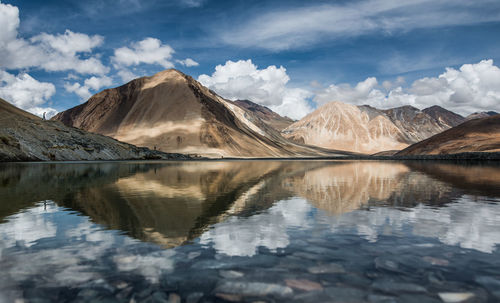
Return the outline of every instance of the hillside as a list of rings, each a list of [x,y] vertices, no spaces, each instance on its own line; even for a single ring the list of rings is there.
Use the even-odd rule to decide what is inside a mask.
[[[466,119],[462,116],[446,109],[442,107],[436,105],[422,110],[422,112],[423,112],[427,114],[433,118],[439,123],[444,126],[449,128],[454,127],[466,121]]]
[[[57,161],[70,160],[113,160],[136,159],[154,159],[183,158],[183,155],[169,155],[164,153],[152,151],[145,148],[140,148],[100,135],[90,133],[66,126],[59,122],[53,121],[45,121],[12,105],[0,98],[0,161],[42,161],[53,160]]]
[[[237,100],[233,103],[253,113],[269,126],[277,130],[277,131],[281,131],[293,123],[295,121],[287,117],[283,117],[264,106],[255,103],[248,100]]]
[[[500,115],[495,115],[490,117],[470,120],[450,129],[411,146],[397,153],[398,156],[415,155],[426,155],[451,154],[469,152],[500,152]]]

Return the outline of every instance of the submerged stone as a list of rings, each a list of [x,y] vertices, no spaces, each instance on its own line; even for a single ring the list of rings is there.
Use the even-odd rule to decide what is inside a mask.
[[[393,293],[397,294],[406,292],[409,293],[426,293],[427,289],[419,285],[411,283],[399,282],[388,280],[384,280],[382,281],[377,281],[372,284],[372,288],[386,293]]]
[[[312,281],[304,279],[286,279],[285,282],[287,286],[297,289],[305,291],[306,291],[320,290],[324,288],[319,283]]]
[[[346,287],[329,287],[325,289],[325,293],[329,296],[332,302],[355,303],[361,302],[365,302],[364,298],[366,295],[366,293],[356,288]]]
[[[221,281],[216,287],[214,292],[217,293],[231,294],[235,294],[245,296],[271,296],[281,298],[285,298],[289,297],[293,295],[293,291],[290,287],[272,283],[252,282],[243,282],[225,281]]]
[[[308,268],[308,271],[313,274],[328,273],[345,273],[345,270],[343,266],[339,264],[333,263],[327,263],[329,264],[320,265]]]
[[[448,303],[458,303],[466,301],[474,297],[474,294],[469,292],[459,293],[451,293],[447,292],[445,293],[440,293],[438,294],[441,299],[443,302]]]
[[[219,275],[224,278],[230,279],[231,278],[239,278],[244,276],[245,275],[241,272],[232,270],[221,270],[220,272],[219,270]]]

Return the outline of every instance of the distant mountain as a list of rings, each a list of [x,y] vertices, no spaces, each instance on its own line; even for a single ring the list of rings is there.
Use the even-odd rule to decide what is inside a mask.
[[[0,98],[0,161],[79,160],[114,160],[137,159],[162,159],[184,157],[180,155],[169,155],[164,153],[152,151],[146,148],[139,148],[101,135],[93,134],[66,126],[56,121],[45,121],[12,105]]]
[[[333,149],[365,153],[374,153],[386,150],[402,149],[408,146],[407,140],[405,134],[383,113],[374,108],[367,106],[356,106],[339,102],[331,102],[320,107],[316,110],[302,119],[294,123],[282,131],[283,136],[296,142]]]
[[[446,109],[442,107],[436,105],[423,109],[422,111],[427,114],[433,118],[439,123],[444,126],[449,128],[454,127],[466,121],[466,118],[460,115]]]
[[[424,112],[412,106],[404,106],[387,110],[382,110],[401,131],[402,131],[406,138],[406,143],[415,143],[423,140],[431,136],[441,132],[449,128],[449,126],[442,125],[432,117]]]
[[[500,114],[499,113],[492,111],[485,111],[481,112],[477,112],[473,113],[466,117],[466,120],[470,120],[475,119],[484,118],[496,115]]]
[[[459,125],[411,146],[397,153],[396,155],[424,155],[451,154],[467,152],[500,152],[500,115],[495,115],[485,118],[480,118],[467,121]]]
[[[233,103],[253,113],[269,126],[279,131],[280,131],[292,124],[295,121],[287,117],[283,117],[264,106],[255,103],[248,100],[237,100]]]
[[[372,154],[381,152],[399,150],[447,129],[444,125],[439,124],[436,120],[427,114],[411,106],[405,106],[388,110],[380,110],[367,105],[356,106],[339,102],[331,102],[317,109],[317,110],[291,125],[282,131],[283,136],[297,142],[333,149]]]
[[[284,121],[271,112],[244,102],[234,102],[224,99],[192,78],[174,69],[170,69],[158,73],[153,76],[136,79],[120,87],[105,90],[91,97],[86,103],[60,113],[53,118],[67,125],[110,136],[122,141],[163,151],[190,154],[196,154],[212,157],[230,156],[237,157],[275,157],[331,155],[336,154],[319,148],[303,146],[286,140],[271,125],[277,125],[276,121]],[[269,119],[260,119],[259,115]]]

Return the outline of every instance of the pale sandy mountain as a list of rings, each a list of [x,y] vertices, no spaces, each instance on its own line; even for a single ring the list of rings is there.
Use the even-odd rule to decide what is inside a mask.
[[[401,156],[408,155],[425,155],[448,154],[453,154],[467,152],[500,152],[500,115],[495,115],[490,117],[470,120],[459,125],[411,146],[396,154]]]
[[[256,115],[265,123],[278,131],[281,131],[290,125],[295,122],[295,121],[287,117],[283,117],[273,111],[267,107],[257,104],[248,100],[237,100],[233,102],[237,105],[250,111]]]
[[[281,132],[284,137],[299,143],[331,149],[371,154],[393,154],[398,150],[404,149],[411,144],[418,142],[449,128],[449,127],[436,121],[433,117],[411,106],[406,106],[385,110],[380,110],[367,105],[356,106],[339,102],[331,102],[317,109],[317,110],[291,125]]]
[[[251,111],[237,105],[231,101],[225,100],[190,77],[174,69],[170,69],[156,74],[151,77],[145,77],[134,80],[118,88],[108,89],[93,96],[84,104],[60,113],[53,118],[71,126],[113,137],[119,140],[168,152],[195,154],[212,157],[230,156],[239,157],[271,157],[333,155],[333,152],[305,146],[288,141]]]
[[[397,150],[405,148],[408,144],[405,134],[384,114],[373,108],[366,106],[360,107],[339,102],[331,102],[320,107],[309,115],[291,125],[282,131],[282,135],[287,138],[300,143],[332,149],[350,151],[370,154],[387,150]]]
[[[466,121],[466,119],[462,116],[446,109],[442,107],[436,105],[424,109],[421,111],[427,114],[433,118],[439,123],[444,126],[449,128],[454,127]]]
[[[402,131],[406,138],[406,142],[411,144],[419,142],[443,131],[449,128],[449,126],[441,124],[432,117],[424,112],[412,106],[404,106],[386,110],[382,110],[397,127]]]
[[[482,118],[486,118],[492,116],[500,114],[494,111],[484,111],[482,112],[476,112],[471,114],[466,117],[466,120],[470,120]]]
[[[4,100],[0,99],[0,161],[16,161],[77,160],[103,160],[138,159],[165,159],[173,157],[183,157],[180,155],[170,155],[141,148],[104,136],[90,133],[64,125],[56,121],[45,121],[12,105]]]

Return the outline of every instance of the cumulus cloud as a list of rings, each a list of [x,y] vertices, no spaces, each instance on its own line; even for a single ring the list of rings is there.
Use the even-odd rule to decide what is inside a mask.
[[[295,119],[299,119],[313,110],[307,101],[312,95],[306,90],[298,88],[291,88],[286,85],[290,79],[284,67],[269,66],[264,69],[260,69],[249,60],[241,60],[236,62],[228,61],[223,65],[216,66],[215,71],[211,76],[203,74],[199,76],[198,81],[204,85],[212,89],[222,96],[231,100],[242,99],[247,99],[269,107],[279,113]]]
[[[116,66],[129,66],[138,65],[142,63],[151,64],[158,64],[165,68],[170,68],[174,66],[171,60],[174,50],[168,45],[163,45],[159,39],[153,38],[146,38],[143,40],[138,42],[132,43],[131,47],[122,47],[115,50],[112,60]]]
[[[218,35],[226,43],[246,47],[254,47],[279,50],[306,46],[329,39],[336,39],[344,37],[353,37],[371,33],[379,33],[385,35],[389,35],[414,29],[473,24],[500,20],[498,3],[490,2],[487,10],[484,3],[459,0],[430,1],[426,0],[395,1],[388,0],[366,0],[362,1],[348,1],[343,4],[318,4],[311,2],[311,4],[289,9],[260,12],[255,17],[245,18],[246,22],[241,22],[237,25],[220,29]]]
[[[199,66],[199,63],[190,58],[188,58],[184,60],[177,60],[178,63],[184,66],[189,67],[195,66]]]
[[[72,70],[78,73],[87,74],[103,74],[109,71],[96,56],[89,56],[93,49],[102,44],[103,39],[100,35],[89,36],[85,34],[77,33],[67,30],[62,34],[54,35],[43,33],[28,39],[18,37],[18,28],[20,24],[19,11],[17,7],[7,4],[0,3],[0,26],[3,30],[0,34],[0,66],[6,69],[19,69],[35,67],[43,69],[47,71],[63,71]],[[83,53],[87,56],[85,58],[81,57]]]
[[[92,76],[94,77],[89,78],[84,81],[83,85],[77,82],[71,84],[65,82],[64,87],[66,91],[77,94],[81,98],[83,102],[88,99],[92,96],[91,90],[95,92],[96,91],[103,87],[109,86],[113,84],[113,80],[109,77],[105,76],[99,77]]]
[[[173,68],[174,64],[172,61],[172,57],[174,52],[173,48],[168,45],[162,43],[159,39],[149,37],[140,41],[132,43],[130,47],[122,47],[114,50],[114,55],[110,58],[114,66],[118,71],[118,75],[122,78],[123,81],[127,81],[131,80],[131,76],[135,76],[133,72],[130,71],[128,67],[143,64],[159,65],[165,68]]]
[[[41,107],[55,94],[56,88],[52,83],[40,82],[26,73],[21,73],[16,76],[4,71],[0,71],[0,97],[12,103],[16,106],[40,116],[45,112],[49,113],[50,116],[56,113],[55,109],[48,107]]]
[[[332,101],[341,101],[359,105],[366,104],[382,108],[387,108],[405,105],[410,105],[421,108],[437,105],[441,106],[464,115],[477,111],[490,110],[500,111],[500,69],[494,65],[493,60],[484,60],[474,64],[464,64],[459,69],[449,68],[437,77],[428,77],[416,80],[407,88],[403,88],[404,79],[400,78],[393,82],[384,82],[380,86],[376,78],[370,77],[354,86],[347,84],[332,85],[316,91],[314,101],[320,105]]]

